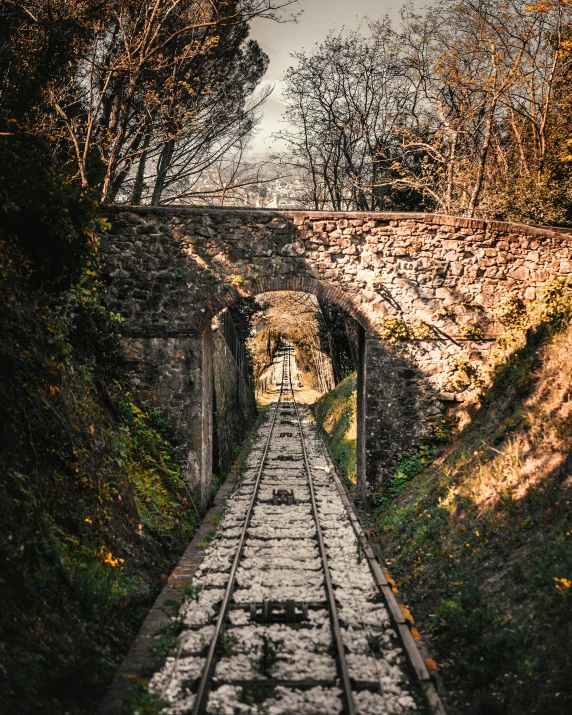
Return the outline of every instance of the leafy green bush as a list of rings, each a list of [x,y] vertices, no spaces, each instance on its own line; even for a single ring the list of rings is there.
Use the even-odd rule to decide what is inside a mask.
[[[431,462],[436,448],[432,445],[421,445],[418,449],[418,453],[405,457],[400,461],[394,474],[383,487],[380,491],[371,495],[370,500],[375,510],[378,511],[385,508],[403,491],[407,484],[423,470],[425,466]]]

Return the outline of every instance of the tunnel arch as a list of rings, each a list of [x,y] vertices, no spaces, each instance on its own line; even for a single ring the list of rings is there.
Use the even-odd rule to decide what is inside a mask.
[[[227,288],[210,303],[208,313],[202,314],[196,323],[202,331],[214,317],[243,298],[256,296],[265,293],[283,291],[300,292],[316,296],[320,300],[330,302],[345,310],[351,317],[355,319],[364,330],[374,330],[375,326],[366,314],[361,310],[344,290],[336,285],[326,284],[314,278],[306,276],[276,276],[256,280],[238,290],[234,290]]]
[[[221,315],[226,309],[245,298],[276,292],[300,293],[314,296],[319,299],[333,303],[356,321],[358,326],[356,351],[357,355],[356,372],[357,376],[356,403],[356,449],[358,481],[365,482],[366,462],[365,418],[366,414],[365,370],[366,362],[365,339],[368,322],[367,318],[355,306],[351,299],[340,289],[335,286],[325,286],[315,279],[307,277],[288,276],[262,280],[254,282],[248,286],[248,290],[242,289],[240,293],[236,291],[226,290],[223,299],[216,303],[217,308],[222,305],[212,317],[204,318],[203,335],[208,334],[210,324],[213,318]]]

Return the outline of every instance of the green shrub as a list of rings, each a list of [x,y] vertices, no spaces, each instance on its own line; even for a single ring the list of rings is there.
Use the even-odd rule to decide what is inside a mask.
[[[407,484],[423,470],[432,460],[436,448],[432,445],[421,445],[418,449],[418,453],[405,457],[400,461],[394,474],[387,482],[380,491],[373,494],[370,499],[374,509],[379,510],[384,509],[403,491]]]
[[[328,438],[327,442],[332,460],[342,477],[346,479],[349,488],[356,484],[357,472],[356,439],[352,432],[356,418],[356,388],[357,378],[356,373],[352,373],[342,381],[332,390],[321,397],[314,406],[313,413],[316,421],[325,432]]]
[[[197,518],[193,498],[174,458],[168,438],[168,426],[156,411],[136,402],[126,388],[116,330],[119,323],[102,307],[100,282],[95,263],[80,274],[77,284],[66,291],[46,293],[34,284],[32,271],[13,241],[0,242],[0,397],[6,413],[0,427],[2,450],[0,458],[0,559],[3,571],[0,587],[0,710],[8,715],[24,715],[46,709],[90,707],[105,687],[164,580],[193,533]]]
[[[382,339],[392,342],[403,340],[407,340],[413,337],[413,333],[410,327],[402,320],[396,317],[385,318],[379,332],[379,334]]]

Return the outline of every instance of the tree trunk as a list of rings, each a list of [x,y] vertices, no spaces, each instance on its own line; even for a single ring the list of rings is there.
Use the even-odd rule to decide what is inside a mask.
[[[133,165],[133,159],[126,161],[122,170],[116,175],[111,184],[111,187],[108,193],[108,201],[114,202],[116,197],[120,190],[125,180],[129,174]],[[141,135],[139,134],[132,143],[129,149],[129,153],[135,153],[138,151],[141,140]],[[147,140],[146,136],[144,140]]]
[[[161,151],[157,169],[157,175],[151,201],[151,204],[155,206],[160,204],[166,180],[168,170],[173,156],[175,145],[175,140],[171,139],[165,143]]]
[[[497,102],[495,97],[491,105],[485,127],[485,131],[476,180],[470,199],[468,206],[468,216],[473,218],[483,183],[488,154],[492,133],[492,128]]]
[[[446,203],[445,208],[446,213],[450,213],[452,211],[453,191],[453,187],[455,176],[455,166],[458,137],[458,131],[454,130],[451,142],[448,160],[447,173]]]
[[[142,198],[144,187],[144,177],[148,153],[148,149],[151,139],[151,134],[147,134],[145,137],[143,151],[139,159],[138,167],[131,198],[131,205],[140,205]]]

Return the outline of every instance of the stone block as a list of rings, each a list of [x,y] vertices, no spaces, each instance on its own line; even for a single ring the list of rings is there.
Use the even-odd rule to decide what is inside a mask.
[[[527,281],[530,277],[530,273],[527,267],[521,266],[509,271],[509,276],[514,279],[520,281]]]

